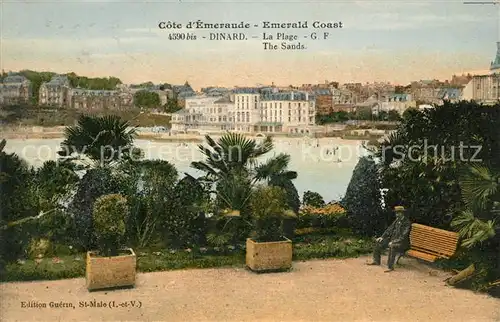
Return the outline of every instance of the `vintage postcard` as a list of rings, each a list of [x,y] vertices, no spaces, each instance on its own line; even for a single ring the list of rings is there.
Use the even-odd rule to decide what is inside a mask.
[[[0,321],[500,321],[500,1],[448,0],[264,0],[256,1],[222,0],[0,0]]]

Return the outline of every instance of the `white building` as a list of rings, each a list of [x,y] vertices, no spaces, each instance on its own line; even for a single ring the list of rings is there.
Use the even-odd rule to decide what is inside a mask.
[[[474,76],[471,80],[466,86],[463,91],[462,99],[467,100],[471,100],[475,101],[479,103],[487,104],[494,104],[498,102],[500,98],[500,74],[491,74],[489,75]]]
[[[277,132],[300,133],[311,133],[315,124],[316,109],[315,102],[315,98],[306,92],[283,92],[279,93],[264,94],[261,98],[260,121],[255,124],[255,131],[262,132]]]
[[[201,96],[186,98],[185,108],[173,114],[171,122],[173,132],[188,132],[192,131],[203,132],[216,132],[231,131],[247,133],[274,132],[303,133],[311,133],[314,129],[316,113],[315,98],[305,92],[278,92],[253,88],[239,88],[234,90],[232,95],[223,97]]]
[[[497,50],[495,58],[491,63],[490,68],[490,75],[481,75],[473,76],[470,82],[465,87],[463,91],[462,98],[465,100],[472,100],[482,104],[491,105],[498,103],[500,100],[500,42],[497,42]]]
[[[230,123],[229,119],[230,111],[234,108],[234,104],[227,98],[208,96],[197,96],[185,98],[185,108],[184,108],[177,112],[172,114],[171,125],[172,125],[171,132],[181,132],[185,133],[190,132],[218,132],[228,130],[230,129]]]
[[[242,88],[234,90],[234,109],[230,112],[229,116],[235,125],[231,130],[239,132],[253,132],[253,126],[261,120],[261,108],[260,101],[261,95],[259,89],[255,88]]]

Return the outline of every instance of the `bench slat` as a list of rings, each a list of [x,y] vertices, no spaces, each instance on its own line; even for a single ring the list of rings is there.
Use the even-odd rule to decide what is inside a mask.
[[[412,232],[410,236],[419,236],[431,239],[436,241],[443,242],[455,243],[458,242],[458,238],[452,238],[436,235],[427,233],[423,233],[416,231],[418,232]]]
[[[411,249],[414,250],[421,252],[427,253],[441,258],[447,258],[447,259],[451,257],[452,255],[448,254],[444,254],[439,252],[430,250],[425,248],[421,248],[417,246],[411,246]]]
[[[438,234],[440,234],[452,236],[457,236],[459,235],[455,232],[448,231],[446,230],[440,229],[433,227],[427,226],[420,224],[415,223],[413,224],[412,225],[412,229],[418,230],[421,229],[434,232]]]
[[[453,242],[436,240],[425,236],[420,236],[416,235],[418,236],[412,236],[410,237],[410,241],[414,241],[416,243],[424,243],[430,245],[434,245],[440,247],[449,248],[453,248],[457,245],[457,241]]]
[[[453,235],[444,234],[437,232],[429,231],[418,229],[412,229],[412,232],[415,234],[425,235],[430,236],[434,236],[441,239],[448,240],[457,240],[459,239],[458,235]]]
[[[410,256],[422,259],[430,262],[434,262],[437,258],[437,256],[436,256],[418,251],[416,250],[409,250],[407,253],[408,256]]]
[[[418,245],[422,247],[429,247],[444,250],[453,251],[453,253],[456,249],[457,243],[452,244],[448,244],[436,242],[431,241],[422,237],[416,237],[411,239],[411,244]]]
[[[440,252],[449,253],[454,253],[456,250],[457,246],[457,242],[453,243],[443,243],[437,242],[430,240],[424,238],[426,237],[413,237],[415,238],[411,238],[411,245],[414,245],[423,248],[433,249]]]
[[[433,240],[437,242],[452,243],[457,243],[458,241],[458,237],[457,239],[443,238],[443,237],[430,234],[424,234],[417,232],[413,232],[410,234],[410,238],[413,237],[420,237],[427,238]]]

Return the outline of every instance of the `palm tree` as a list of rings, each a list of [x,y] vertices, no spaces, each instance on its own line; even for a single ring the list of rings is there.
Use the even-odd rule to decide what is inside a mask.
[[[206,173],[206,179],[211,180],[217,180],[221,175],[228,174],[232,171],[237,172],[244,172],[248,173],[251,166],[255,164],[256,159],[264,155],[272,150],[274,146],[270,137],[266,137],[263,142],[258,143],[254,140],[248,139],[243,135],[236,133],[229,133],[222,136],[217,142],[207,135],[205,137],[208,147],[201,144],[198,147],[200,151],[205,157],[205,162],[192,162],[191,166],[196,169]]]
[[[222,136],[217,142],[207,135],[206,140],[208,146],[199,145],[199,150],[205,157],[205,161],[190,163],[192,167],[205,173],[203,179],[216,184],[216,192],[218,197],[227,208],[240,210],[246,206],[250,195],[251,187],[258,182],[266,181],[270,185],[284,187],[291,196],[290,200],[295,199],[293,195],[298,195],[292,182],[297,176],[296,172],[287,170],[290,160],[290,155],[280,154],[267,160],[263,163],[258,163],[258,158],[262,157],[272,150],[274,146],[271,137],[267,137],[259,144],[255,140],[247,138],[243,135],[238,133],[229,133]],[[289,204],[294,209],[299,206]]]
[[[130,126],[129,122],[115,115],[103,116],[103,117],[87,115],[82,115],[75,126],[65,128],[65,139],[61,144],[62,151],[57,152],[59,155],[67,159],[71,159],[76,154],[77,157],[85,156],[89,159],[96,165],[109,165],[116,162],[126,160],[137,155],[138,149],[133,147],[133,141],[136,134],[136,128]]]
[[[468,168],[460,180],[460,185],[466,209],[459,214],[452,222],[452,226],[458,230],[463,239],[462,245],[467,248],[471,248],[495,237],[499,237],[500,223],[500,173],[498,170],[490,169],[482,165],[475,165]]]

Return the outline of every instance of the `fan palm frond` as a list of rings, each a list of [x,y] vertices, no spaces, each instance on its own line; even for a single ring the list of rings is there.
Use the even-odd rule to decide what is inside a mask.
[[[458,216],[452,221],[451,226],[458,230],[459,235],[463,238],[462,246],[469,248],[471,248],[487,240],[495,235],[495,228],[496,224],[494,220],[483,221],[475,217],[471,210],[465,210]]]
[[[466,206],[474,210],[479,209],[485,209],[491,198],[500,194],[500,180],[499,182],[500,175],[492,171],[488,168],[482,165],[474,165],[467,168],[462,174],[460,181],[460,186],[462,190],[462,195]]]

